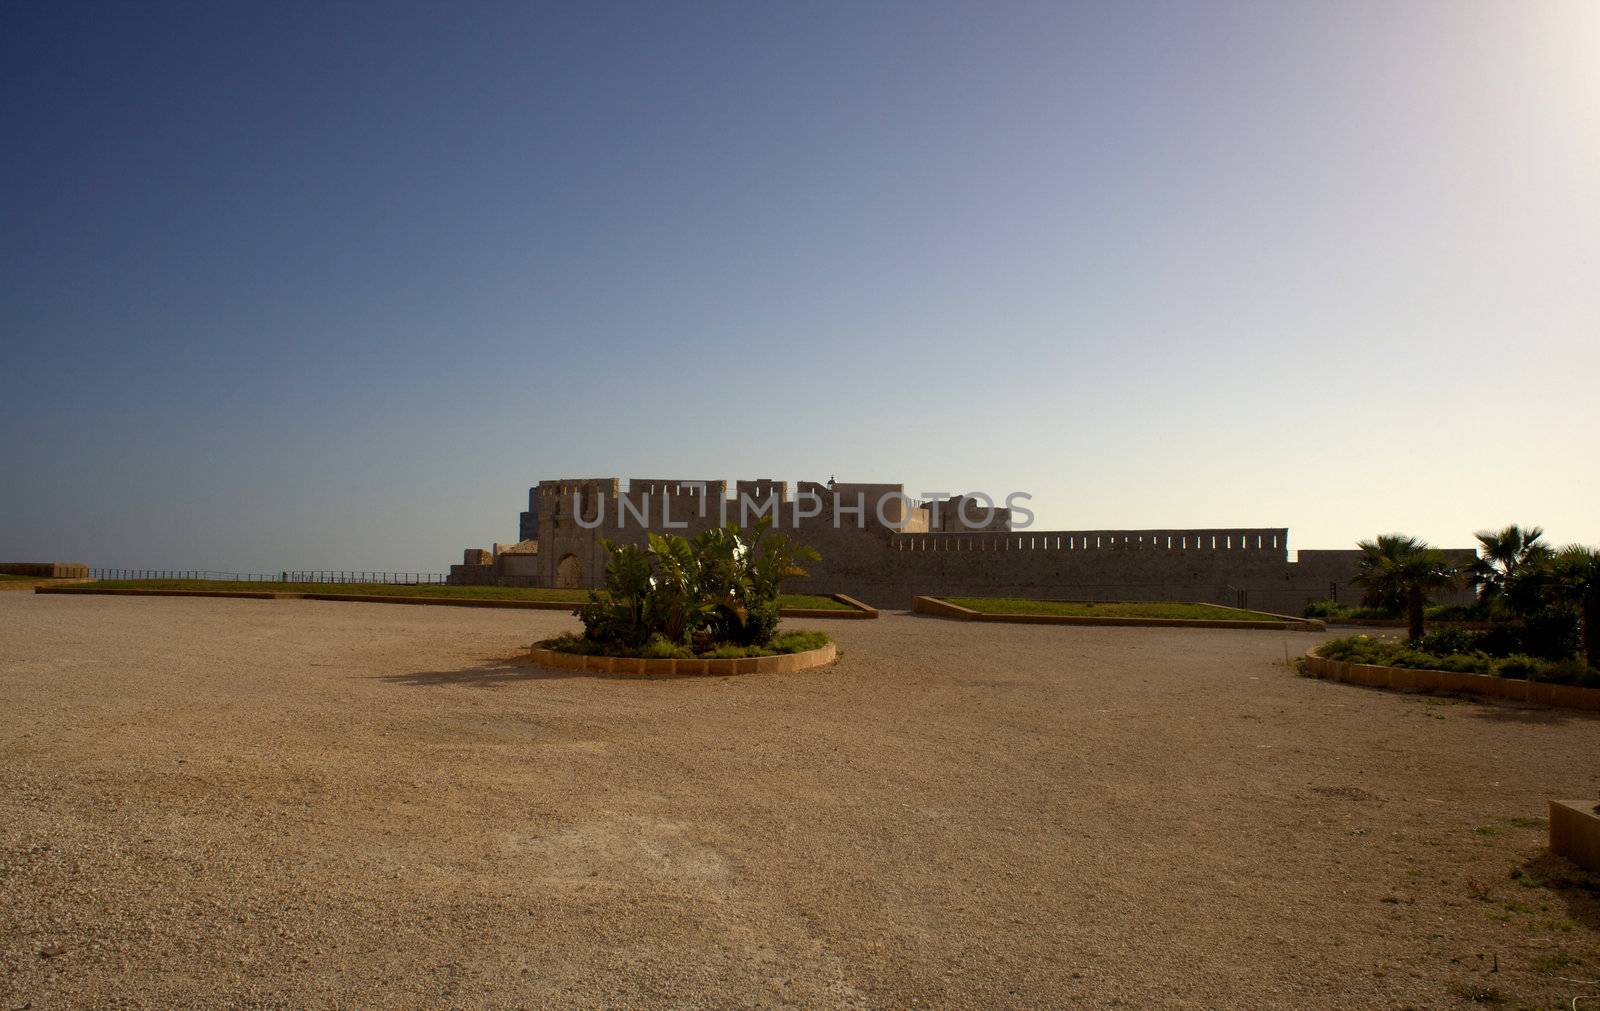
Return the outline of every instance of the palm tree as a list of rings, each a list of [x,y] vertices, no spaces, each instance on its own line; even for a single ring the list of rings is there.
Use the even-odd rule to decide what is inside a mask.
[[[1478,587],[1480,599],[1486,603],[1505,596],[1519,570],[1548,558],[1551,550],[1541,542],[1543,531],[1538,527],[1523,528],[1517,525],[1511,525],[1502,529],[1480,531],[1475,534],[1480,544],[1479,556],[1472,564],[1468,574],[1472,584]]]
[[[1380,600],[1403,601],[1407,613],[1409,637],[1414,640],[1424,636],[1424,613],[1430,594],[1458,585],[1460,574],[1444,555],[1420,539],[1398,534],[1387,534],[1358,544],[1362,554],[1359,560],[1356,581],[1366,587],[1370,595]]]
[[[1570,545],[1554,554],[1551,562],[1552,588],[1560,602],[1576,607],[1580,615],[1585,662],[1591,667],[1600,667],[1600,550],[1580,545]]]

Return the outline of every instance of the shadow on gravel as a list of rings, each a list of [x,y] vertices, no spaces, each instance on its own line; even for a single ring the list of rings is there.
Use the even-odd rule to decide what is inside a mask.
[[[387,683],[421,687],[447,685],[460,685],[472,687],[495,687],[514,683],[554,679],[583,674],[584,672],[557,670],[534,665],[524,657],[492,660],[470,668],[451,671],[424,671],[386,675],[376,675],[376,679]]]
[[[1596,712],[1464,694],[1398,691],[1386,688],[1317,678],[1302,670],[1295,670],[1296,677],[1335,688],[1393,696],[1414,703],[1461,706],[1465,714],[1473,718],[1508,724],[1556,726],[1572,723],[1591,723],[1600,721],[1600,712]]]
[[[452,671],[416,672],[373,676],[378,680],[392,684],[420,687],[451,685],[489,688],[518,683],[578,678],[642,682],[694,679],[705,680],[724,680],[720,675],[632,675],[550,668],[533,663],[529,658],[520,654],[512,657],[490,660],[474,667]]]
[[[1524,706],[1483,700],[1484,704],[1473,706],[1470,713],[1473,717],[1493,722],[1529,725],[1559,725],[1577,722],[1581,723],[1600,721],[1600,714],[1580,710],[1566,709],[1558,707]]]
[[[1512,872],[1512,879],[1525,888],[1546,890],[1565,904],[1568,918],[1592,931],[1600,931],[1600,875],[1584,871],[1563,858],[1546,851],[1526,861]]]

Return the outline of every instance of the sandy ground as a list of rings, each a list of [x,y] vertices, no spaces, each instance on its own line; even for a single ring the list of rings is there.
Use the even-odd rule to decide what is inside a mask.
[[[1404,696],[1296,677],[1284,660],[1317,640],[1304,633],[972,625],[904,615],[826,625],[844,651],[838,665],[794,676],[641,680],[548,671],[511,659],[529,642],[575,623],[559,613],[290,601],[52,597],[0,594],[0,1007],[806,1006],[1448,1007],[1479,1000],[1562,1008],[1600,979],[1600,891],[1543,851],[1545,798],[1600,792],[1600,720],[1575,713]]]

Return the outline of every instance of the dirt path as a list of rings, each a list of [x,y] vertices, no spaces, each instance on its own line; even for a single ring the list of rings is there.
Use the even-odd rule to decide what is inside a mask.
[[[1545,1008],[1600,989],[1559,979],[1600,980],[1600,894],[1580,887],[1526,887],[1512,871],[1562,882],[1562,866],[1541,856],[1545,798],[1600,794],[1600,719],[1560,711],[1424,699],[1299,678],[1283,662],[1316,640],[1303,633],[971,625],[903,615],[826,626],[845,652],[837,667],[788,676],[637,681],[546,671],[513,659],[530,641],[575,623],[566,615],[363,604],[0,594],[0,1006],[876,1006],[1445,1007],[1484,992]]]

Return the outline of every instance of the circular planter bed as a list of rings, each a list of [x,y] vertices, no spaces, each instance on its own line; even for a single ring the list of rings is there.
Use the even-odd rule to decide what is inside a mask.
[[[790,673],[831,663],[838,657],[835,643],[830,642],[818,648],[803,652],[754,657],[726,658],[653,658],[619,657],[570,653],[535,645],[531,652],[532,661],[549,667],[611,674],[649,676],[730,675],[760,673]]]
[[[1315,677],[1404,692],[1467,694],[1600,712],[1600,688],[1595,688],[1500,677],[1495,675],[1356,663],[1323,658],[1313,650],[1306,653],[1302,659],[1305,671]]]

